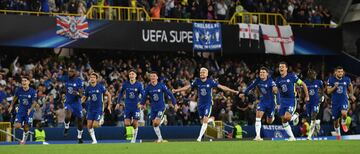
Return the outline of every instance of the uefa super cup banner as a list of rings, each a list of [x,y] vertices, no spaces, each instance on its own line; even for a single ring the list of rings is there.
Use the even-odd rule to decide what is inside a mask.
[[[193,49],[196,50],[218,50],[222,49],[222,42],[221,25],[218,23],[193,23]]]
[[[264,138],[287,138],[289,137],[283,127],[284,126],[278,125],[263,125],[263,132]]]

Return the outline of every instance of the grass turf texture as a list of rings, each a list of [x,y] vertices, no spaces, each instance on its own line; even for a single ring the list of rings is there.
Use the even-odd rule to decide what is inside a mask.
[[[333,153],[345,153],[350,154],[355,153],[359,153],[360,149],[360,141],[298,141],[294,142],[280,141],[264,141],[260,142],[250,141],[215,141],[213,142],[203,142],[199,143],[195,142],[179,142],[157,143],[120,144],[95,144],[97,145],[86,144],[78,145],[80,144],[46,145],[14,145],[0,146],[0,154],[43,154],[68,154],[72,153],[79,154],[83,153],[86,154],[100,154],[107,153],[111,154],[120,153],[128,154],[133,153],[138,153],[145,154],[143,153],[172,154],[187,154],[191,153],[202,154],[207,154],[214,153],[218,154],[225,153],[223,154],[242,153],[255,153],[253,154],[264,153],[270,154],[285,153],[291,154],[296,153],[306,154],[315,153],[324,153],[328,154]]]

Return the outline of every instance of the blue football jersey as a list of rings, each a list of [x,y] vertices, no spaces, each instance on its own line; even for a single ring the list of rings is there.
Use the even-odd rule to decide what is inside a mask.
[[[207,78],[205,82],[201,81],[201,79],[199,78],[195,78],[195,80],[191,83],[191,87],[193,88],[197,88],[198,97],[198,101],[199,105],[202,105],[212,103],[212,89],[216,87],[218,87],[218,83],[215,80]]]
[[[333,102],[339,100],[347,99],[347,92],[348,86],[349,86],[351,82],[350,78],[349,78],[345,76],[343,78],[339,79],[333,76],[331,76],[328,80],[328,86],[329,86],[333,87],[335,84],[335,82],[338,82],[339,84],[338,88],[330,95],[332,95],[331,97]]]
[[[141,97],[144,95],[144,91],[143,86],[140,82],[137,81],[133,84],[130,83],[130,81],[125,81],[123,84],[121,89],[119,95],[117,102],[119,103],[122,99],[125,91],[125,96],[124,100],[125,104],[125,107],[131,109],[135,109],[137,108],[137,104],[141,101]]]
[[[274,101],[275,97],[274,99],[273,87],[276,87],[276,85],[272,78],[269,78],[264,81],[259,78],[257,78],[246,88],[244,93],[247,94],[248,94],[249,91],[257,86],[260,92],[260,100],[266,102],[270,102]]]
[[[85,92],[84,94],[86,98],[88,98],[87,104],[88,102],[88,110],[91,111],[102,111],[103,105],[103,98],[106,91],[105,87],[101,84],[97,83],[94,87],[90,85],[86,87]]]
[[[60,79],[65,85],[66,91],[65,98],[65,103],[80,103],[80,97],[74,93],[77,91],[84,88],[83,82],[80,78],[76,77],[73,79],[69,78],[66,74],[64,77],[63,75]]]
[[[145,89],[145,90],[143,98],[141,104],[145,105],[146,97],[149,96],[150,98],[150,102],[151,110],[156,110],[161,109],[165,107],[165,102],[164,93],[169,96],[173,104],[176,104],[176,100],[174,96],[166,86],[164,83],[162,83],[158,82],[155,86],[149,83]]]
[[[303,82],[293,73],[289,73],[284,77],[279,76],[276,80],[276,82],[275,82],[280,92],[280,97],[283,98],[295,98],[295,84],[300,84]]]
[[[27,112],[31,107],[34,101],[36,101],[37,97],[36,90],[35,90],[32,88],[31,87],[26,91],[21,87],[15,91],[15,97],[17,97],[19,105],[19,108],[18,113],[22,113],[27,114]]]
[[[310,100],[311,101],[318,101],[319,99],[318,91],[323,87],[323,83],[321,80],[317,80],[309,81],[311,80],[306,80],[304,81],[307,86],[309,92]]]

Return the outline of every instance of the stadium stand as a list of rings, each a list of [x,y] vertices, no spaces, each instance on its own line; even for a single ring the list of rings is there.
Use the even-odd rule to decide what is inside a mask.
[[[0,106],[1,108],[0,121],[13,121],[14,113],[8,113],[7,110],[15,89],[19,84],[19,77],[23,75],[28,75],[34,78],[30,85],[38,90],[38,101],[40,105],[36,109],[34,122],[45,122],[46,126],[53,127],[63,127],[63,112],[61,90],[62,84],[55,79],[71,66],[75,66],[79,72],[79,76],[87,82],[90,72],[95,71],[100,73],[102,77],[102,81],[113,96],[113,104],[117,98],[118,92],[124,80],[127,80],[127,70],[134,68],[139,73],[138,80],[145,84],[149,81],[148,74],[151,71],[157,71],[161,73],[160,81],[166,83],[170,89],[176,88],[190,83],[186,82],[198,76],[199,67],[205,67],[209,68],[212,78],[225,85],[241,91],[255,78],[260,66],[267,66],[271,71],[274,76],[278,76],[276,65],[281,59],[281,57],[275,56],[261,56],[247,55],[246,58],[237,58],[225,57],[214,60],[202,58],[198,56],[194,57],[183,53],[175,54],[160,53],[152,54],[141,53],[95,51],[90,52],[80,51],[75,52],[74,56],[60,58],[48,51],[41,51],[38,49],[23,49],[27,51],[21,51],[11,48],[7,48],[0,51],[6,54],[1,58],[0,92],[2,102]],[[248,125],[253,125],[255,120],[256,99],[254,94],[246,99],[240,99],[231,95],[215,90],[214,97],[214,106],[212,115],[217,119],[229,124],[236,122]],[[167,125],[194,125],[200,123],[195,108],[196,94],[193,90],[191,93],[181,93],[176,95],[178,101],[177,110],[170,110],[166,112],[167,118]],[[300,78],[305,79],[308,68],[312,68],[320,72],[319,77],[325,84],[328,77],[333,71],[329,68],[324,71],[322,62],[315,63],[311,58],[307,58],[295,57],[296,63],[290,63],[290,70],[298,74]],[[119,110],[110,114],[105,111],[105,125],[111,126],[116,125],[122,125],[123,121],[122,114],[124,112]],[[320,116],[324,124],[330,124],[331,120],[329,110],[331,108],[329,97],[325,94],[325,102],[321,104],[320,111]],[[349,114],[352,118],[354,126],[359,124],[359,100],[350,107]],[[351,76],[355,89],[355,96],[360,100],[360,77]],[[304,105],[304,101],[300,98],[297,110],[302,118],[306,116]],[[275,123],[280,124],[279,118],[277,116]],[[148,118],[145,110],[144,121]],[[300,97],[301,95],[301,90],[297,89]],[[15,55],[22,55],[20,58]]]
[[[55,13],[86,14],[87,10],[89,10],[92,5],[107,6],[136,7],[143,8],[154,18],[172,18],[220,20],[229,19],[236,13],[247,12],[272,13],[278,13],[283,15],[288,22],[303,23],[326,24],[330,24],[332,19],[332,15],[328,10],[328,9],[317,3],[313,0],[208,0],[204,1],[196,0],[128,0],[130,1],[122,0],[114,1],[102,0],[98,1],[90,0],[41,0],[33,1],[17,0],[15,1],[5,0],[0,2],[0,10],[8,10],[29,11]]]

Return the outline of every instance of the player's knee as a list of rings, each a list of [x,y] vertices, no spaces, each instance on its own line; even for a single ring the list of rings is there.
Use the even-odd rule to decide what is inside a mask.
[[[153,124],[154,127],[158,127],[160,125],[160,121],[159,120],[155,120],[154,119]]]
[[[288,116],[286,115],[281,118],[283,123],[289,122],[291,120],[291,116]]]
[[[138,122],[133,121],[135,122],[133,122],[133,127],[136,128],[138,127]]]
[[[27,124],[25,124],[23,129],[24,129],[25,132],[29,131],[29,125]]]
[[[91,129],[92,128],[92,124],[90,123],[88,123],[87,126],[88,129]]]
[[[203,119],[203,123],[208,123],[209,118],[208,117],[204,117]]]
[[[98,128],[99,127],[99,123],[97,122],[95,123],[93,123],[93,128]]]
[[[21,127],[20,123],[16,123],[14,127],[16,128],[14,129],[18,129],[21,128]]]
[[[130,126],[130,122],[129,121],[125,121],[124,124],[126,126]]]
[[[317,116],[318,115],[312,115],[312,118],[310,119],[315,120]]]

